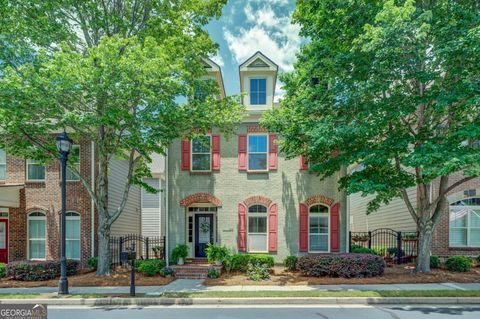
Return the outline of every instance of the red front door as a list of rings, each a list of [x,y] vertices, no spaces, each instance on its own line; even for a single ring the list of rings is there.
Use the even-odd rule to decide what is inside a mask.
[[[0,263],[8,263],[8,219],[0,219]]]

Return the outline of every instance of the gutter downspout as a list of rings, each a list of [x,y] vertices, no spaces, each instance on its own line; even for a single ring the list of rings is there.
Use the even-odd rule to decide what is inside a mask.
[[[164,166],[165,176],[165,191],[166,193],[164,197],[165,199],[165,244],[164,242],[165,248],[165,259],[167,268],[170,264],[169,263],[169,177],[168,166],[169,168],[168,161],[168,147],[166,148],[165,157],[165,162]]]
[[[345,217],[346,218],[345,225],[346,232],[345,235],[345,252],[349,252],[350,247],[349,246],[350,219],[350,202],[348,196],[347,196],[345,191],[342,191],[342,201],[346,204],[342,206],[344,206],[346,210]],[[347,173],[347,167],[345,166],[341,168],[341,177],[345,177]]]
[[[91,257],[95,257],[95,208],[94,201],[95,200],[91,199]],[[95,142],[91,141],[91,186],[93,190],[95,186],[95,184],[94,180],[95,178],[95,148],[94,143]]]

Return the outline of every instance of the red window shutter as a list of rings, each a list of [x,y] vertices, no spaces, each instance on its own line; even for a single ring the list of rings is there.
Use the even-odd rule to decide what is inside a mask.
[[[300,213],[299,224],[299,251],[302,252],[308,252],[308,208],[304,203],[300,203],[300,207],[299,209]]]
[[[277,138],[277,134],[269,134],[269,169],[271,170],[275,170],[277,169],[278,155],[278,147],[274,142]]]
[[[277,239],[278,217],[278,205],[276,204],[272,204],[269,209],[268,222],[269,233],[268,240],[268,248],[269,252],[276,252],[277,250]]]
[[[247,135],[239,135],[238,138],[238,169],[241,170],[247,170]]]
[[[182,140],[181,147],[181,153],[182,151],[181,158],[181,169],[184,170],[190,170],[190,140]]]
[[[306,157],[302,155],[300,157],[300,170],[308,170],[308,162]]]
[[[245,252],[246,250],[247,237],[246,218],[246,209],[245,205],[241,204],[238,204],[238,237],[237,242],[238,240],[237,247],[238,251]]]
[[[220,135],[212,135],[212,170],[217,171],[221,170],[220,169]]]
[[[341,204],[337,203],[331,207],[330,216],[331,219],[330,224],[330,242],[331,240],[330,247],[330,251],[333,252],[339,252],[340,248],[340,242],[339,244],[340,236],[340,214],[339,210]]]

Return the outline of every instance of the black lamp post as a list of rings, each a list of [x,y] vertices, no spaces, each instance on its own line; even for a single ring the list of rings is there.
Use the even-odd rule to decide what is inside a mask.
[[[56,137],[56,143],[57,149],[60,153],[61,165],[61,256],[60,260],[61,264],[61,276],[59,282],[59,287],[58,294],[68,294],[67,264],[66,255],[66,171],[68,156],[72,145],[72,141],[67,135],[66,131],[65,131]]]

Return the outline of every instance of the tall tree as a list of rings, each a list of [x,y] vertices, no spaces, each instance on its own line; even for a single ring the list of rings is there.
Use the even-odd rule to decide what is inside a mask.
[[[204,132],[213,125],[228,132],[240,121],[242,108],[233,98],[218,99],[219,91],[215,82],[205,80],[204,59],[216,53],[217,47],[203,27],[211,18],[219,16],[226,0],[84,0],[18,1],[0,0],[0,125],[0,146],[11,154],[49,162],[58,157],[51,134],[66,128],[77,139],[83,138],[94,142],[97,161],[94,187],[72,165],[71,170],[77,174],[90,195],[98,212],[98,275],[109,274],[109,242],[111,225],[122,214],[132,184],[141,185],[154,192],[141,179],[150,175],[148,164],[152,153],[163,153],[173,139]],[[108,172],[113,157],[123,158],[128,164],[128,175],[125,181],[123,199],[117,208],[108,205]]]
[[[284,75],[286,95],[281,107],[270,112],[262,123],[268,128],[280,132],[283,137],[282,148],[290,156],[306,155],[311,164],[309,168],[324,178],[331,175],[342,167],[358,164],[364,169],[354,171],[340,180],[340,186],[349,194],[360,192],[364,195],[374,194],[373,200],[369,202],[368,213],[401,196],[417,227],[419,234],[419,253],[416,270],[420,272],[430,271],[429,259],[432,234],[445,209],[447,192],[480,174],[480,148],[474,146],[480,138],[480,4],[477,0],[468,1],[438,0],[434,1],[396,0],[318,0],[314,1],[299,1],[294,15],[295,22],[301,24],[301,33],[309,41],[301,50],[293,73]],[[416,208],[406,193],[409,187],[416,187],[418,196]],[[464,177],[458,181],[449,182],[449,175],[460,171]]]

